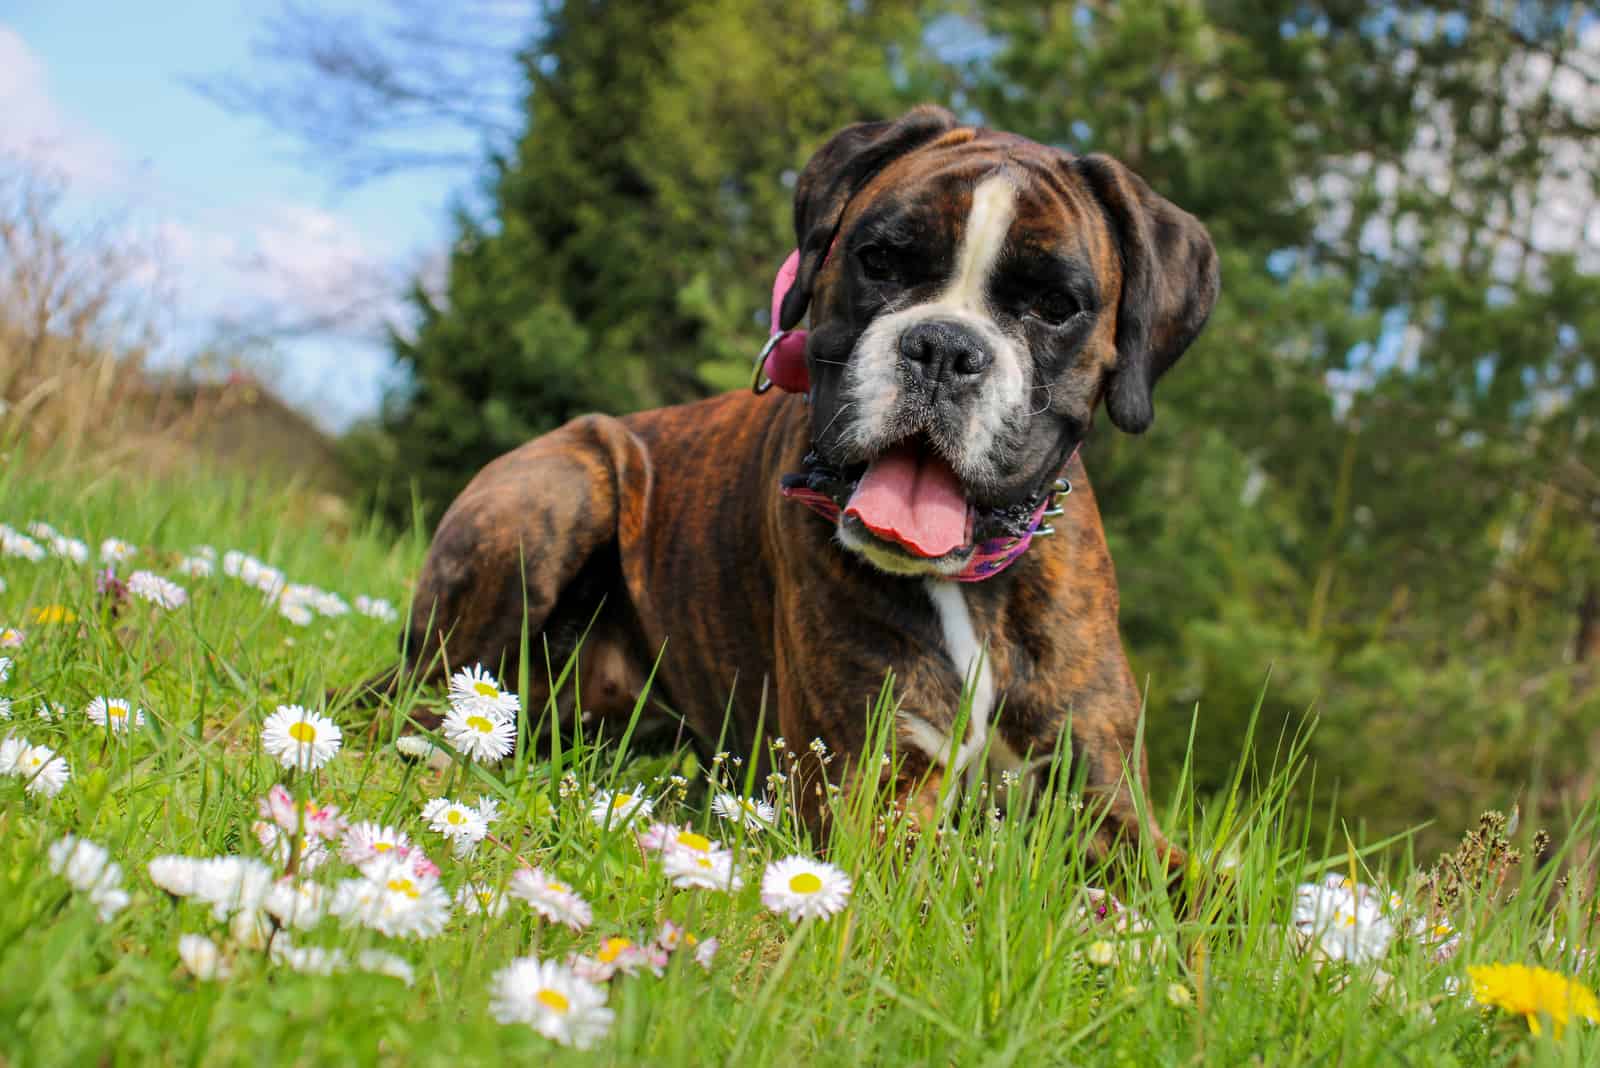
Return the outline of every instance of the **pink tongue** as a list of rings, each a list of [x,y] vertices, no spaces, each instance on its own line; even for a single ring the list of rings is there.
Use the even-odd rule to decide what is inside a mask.
[[[844,514],[855,517],[878,537],[894,541],[912,553],[927,558],[940,557],[964,545],[968,535],[968,508],[964,491],[953,469],[941,458],[908,445],[891,450],[871,463],[847,504]]]

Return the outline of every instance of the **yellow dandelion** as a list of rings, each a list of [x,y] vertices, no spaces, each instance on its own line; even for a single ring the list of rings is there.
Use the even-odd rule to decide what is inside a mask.
[[[1563,975],[1546,969],[1516,964],[1492,964],[1468,967],[1473,997],[1479,1003],[1523,1016],[1534,1036],[1542,1034],[1544,1017],[1549,1019],[1556,1037],[1560,1037],[1569,1021],[1576,1017],[1600,1024],[1600,1005],[1594,993],[1582,984]]]

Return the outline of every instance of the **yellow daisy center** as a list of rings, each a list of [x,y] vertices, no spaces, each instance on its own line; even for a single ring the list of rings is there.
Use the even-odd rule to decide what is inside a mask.
[[[695,857],[695,862],[700,868],[710,870],[714,865],[707,857]]]
[[[1354,915],[1341,912],[1335,912],[1335,921],[1339,926],[1346,927],[1354,926],[1356,921]]]
[[[382,853],[390,851],[394,849],[394,844],[387,842],[380,841],[372,844],[371,848],[374,853]]]
[[[632,946],[632,942],[625,938],[616,937],[605,940],[596,957],[603,963],[612,963],[625,950]]]
[[[317,737],[316,727],[308,721],[301,720],[290,725],[287,732],[291,739],[302,744],[310,744],[315,742]]]
[[[405,894],[409,898],[416,899],[420,896],[413,882],[405,878],[395,878],[388,881],[386,885],[391,890]]]
[[[494,728],[494,724],[487,718],[482,716],[474,715],[467,718],[466,723],[468,727],[481,733],[491,733]]]
[[[612,805],[613,810],[630,805],[634,800],[632,795],[627,793],[617,795],[613,800]]]
[[[479,696],[490,699],[498,699],[500,695],[498,687],[486,681],[478,681],[473,684],[472,688]]]
[[[699,941],[697,937],[691,933],[686,932],[682,937],[686,944],[692,947],[696,945]]]
[[[564,894],[570,892],[570,888],[566,885],[558,882],[553,881],[546,884],[546,889],[551,892]]]
[[[686,848],[701,852],[709,852],[711,845],[710,840],[699,834],[692,832],[680,832],[676,837],[677,844]]]
[[[453,825],[458,825],[464,822],[464,817],[459,810],[452,809],[446,812],[446,821]]]
[[[822,882],[816,874],[809,872],[803,872],[792,877],[789,882],[789,891],[800,894],[814,894],[822,889]]]
[[[535,1000],[545,1007],[556,1013],[563,1015],[570,1011],[570,1001],[559,992],[548,988],[542,988],[535,994]]]
[[[114,719],[119,719],[127,717],[129,711],[125,706],[113,705],[108,706],[108,716]]]

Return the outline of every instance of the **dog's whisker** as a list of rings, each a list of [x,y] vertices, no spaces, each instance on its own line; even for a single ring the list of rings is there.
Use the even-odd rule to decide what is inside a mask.
[[[1029,417],[1040,414],[1050,409],[1053,403],[1053,391],[1051,383],[1047,383],[1042,386],[1036,386],[1032,388],[1036,390],[1042,389],[1046,391],[1047,395],[1044,405],[1040,408],[1034,411],[1029,413]]]
[[[833,417],[817,436],[819,440],[824,437],[835,422],[856,403],[852,401],[841,405]]]

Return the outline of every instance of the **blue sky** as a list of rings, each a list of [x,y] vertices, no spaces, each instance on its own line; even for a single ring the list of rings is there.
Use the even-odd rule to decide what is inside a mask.
[[[249,357],[267,380],[332,428],[374,408],[393,370],[378,334],[382,320],[405,313],[393,296],[408,276],[441,262],[453,197],[472,188],[473,168],[407,173],[346,190],[304,156],[298,145],[255,118],[227,112],[190,87],[187,80],[226,73],[250,77],[262,69],[250,46],[270,5],[239,0],[158,0],[150,4],[55,0],[0,14],[0,153],[46,168],[65,179],[68,218],[124,226],[158,251],[163,282],[172,291],[174,309],[160,360],[181,361],[225,329],[338,318],[342,324],[304,336],[278,337]],[[382,0],[350,0],[342,9],[381,16]]]

